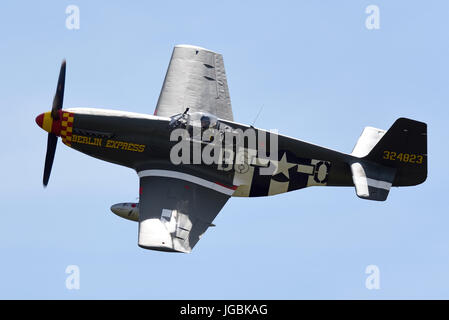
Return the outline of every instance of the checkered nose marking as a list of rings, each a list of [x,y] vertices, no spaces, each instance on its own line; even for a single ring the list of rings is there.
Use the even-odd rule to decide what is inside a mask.
[[[56,135],[61,137],[64,144],[71,146],[72,134],[74,115],[73,113],[64,111],[62,110],[58,110],[59,116],[57,120],[53,119],[50,112],[42,113],[36,117],[36,122],[39,127],[48,132],[54,133]]]

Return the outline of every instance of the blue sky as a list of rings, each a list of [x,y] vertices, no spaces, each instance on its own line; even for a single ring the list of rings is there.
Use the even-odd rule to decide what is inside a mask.
[[[445,162],[448,158],[449,46],[449,3],[445,1],[214,1],[75,1],[5,1],[0,4],[0,103],[3,121],[0,127],[2,168],[0,190],[2,204],[0,230],[0,298],[38,298],[77,299],[81,298],[192,299],[334,299],[449,298],[449,216],[447,208],[448,172]],[[235,120],[251,124],[262,105],[264,109],[255,125],[345,152],[350,152],[365,125],[386,129],[399,117],[404,116],[426,122],[428,126],[429,174],[426,182],[418,187],[392,189],[388,201],[381,203],[358,199],[353,188],[311,188],[267,198],[230,200],[215,221],[217,227],[209,230],[190,255],[161,253],[144,250],[137,246],[137,223],[117,218],[108,208],[115,203],[135,200],[138,195],[138,177],[132,170],[90,158],[59,143],[48,189],[41,186],[47,135],[35,125],[34,118],[51,107],[61,60],[67,58],[67,74],[64,106],[109,108],[153,114],[173,46],[182,43],[202,46],[223,53]],[[66,290],[66,265],[79,265],[81,290]],[[80,30],[67,30],[65,8],[72,3],[80,7]],[[373,263],[380,269],[380,290],[367,290],[365,268]],[[367,30],[365,7],[374,4],[380,8],[380,30]]]

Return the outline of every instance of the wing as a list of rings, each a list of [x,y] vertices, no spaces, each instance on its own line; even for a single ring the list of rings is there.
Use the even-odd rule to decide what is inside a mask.
[[[177,45],[174,49],[154,115],[169,117],[176,114],[184,112],[188,106],[191,112],[199,111],[211,113],[219,118],[233,121],[233,116],[227,82],[222,55],[203,48],[186,45]]]
[[[227,188],[199,178],[173,171],[157,170],[147,170],[139,173],[140,179],[139,232],[138,245],[143,248],[162,251],[190,252],[213,221],[230,196]]]

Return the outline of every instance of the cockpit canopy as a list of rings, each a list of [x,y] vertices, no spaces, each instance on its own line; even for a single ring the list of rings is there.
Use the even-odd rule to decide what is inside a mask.
[[[219,122],[217,117],[211,114],[204,112],[195,112],[190,114],[188,113],[178,114],[171,117],[170,126],[173,128],[179,127],[194,128],[192,127],[201,128],[202,130],[213,129],[218,129],[219,125]]]
[[[188,120],[187,125],[193,127],[198,127],[204,130],[218,127],[218,121],[217,117],[211,114],[203,112],[197,112],[190,114]]]

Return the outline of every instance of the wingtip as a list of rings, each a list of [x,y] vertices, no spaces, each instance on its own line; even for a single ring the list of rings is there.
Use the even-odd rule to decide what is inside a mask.
[[[185,48],[194,49],[194,50],[210,52],[216,54],[216,52],[212,50],[202,47],[193,45],[185,44],[178,44],[180,45],[175,45],[175,48]]]

